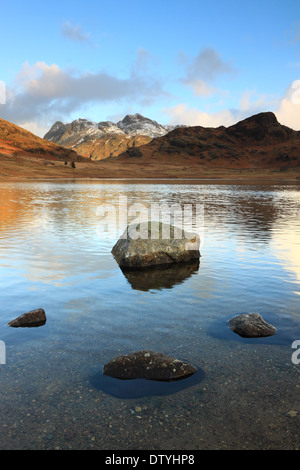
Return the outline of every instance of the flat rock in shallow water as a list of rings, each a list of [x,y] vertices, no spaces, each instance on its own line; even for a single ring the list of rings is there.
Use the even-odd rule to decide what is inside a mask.
[[[35,310],[25,313],[18,317],[8,323],[8,326],[15,327],[36,327],[44,325],[46,322],[46,315],[44,310],[40,308]]]
[[[177,227],[159,222],[152,221],[129,225],[124,232],[113,248],[112,253],[119,265],[123,269],[140,269],[167,264],[186,262],[193,259],[199,259],[200,255],[199,249],[200,245],[200,238],[198,234],[194,233],[188,233]]]
[[[248,314],[244,314],[238,315],[229,320],[229,325],[231,330],[238,334],[242,337],[254,338],[255,337],[264,337],[271,336],[276,334],[276,328],[264,321],[262,317],[257,313],[250,313]]]
[[[194,374],[197,370],[197,368],[190,364],[161,353],[146,350],[144,351],[140,351],[127,355],[117,357],[113,359],[104,366],[103,373],[105,375],[120,379],[133,379],[142,378],[152,380],[166,381],[179,380]]]

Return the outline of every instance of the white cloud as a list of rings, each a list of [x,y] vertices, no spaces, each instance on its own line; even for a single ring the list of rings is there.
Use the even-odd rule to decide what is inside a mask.
[[[232,125],[239,121],[257,113],[269,111],[273,111],[280,123],[289,127],[295,130],[300,130],[300,80],[295,80],[287,89],[284,97],[278,98],[265,94],[258,94],[254,91],[245,90],[241,96],[238,108],[225,109],[215,112],[207,112],[195,107],[189,107],[186,103],[181,103],[171,108],[166,108],[162,111],[169,116],[170,124],[176,125],[179,124],[185,124],[194,126],[213,127],[217,127],[221,125],[228,126]]]
[[[281,100],[275,112],[277,118],[280,123],[292,128],[296,130],[300,130],[300,80],[294,80],[288,88],[285,95]]]
[[[135,63],[133,65],[133,69],[134,73],[148,72],[151,65],[152,71],[153,74],[153,68],[157,65],[159,64],[159,59],[153,55],[148,51],[142,47],[140,47],[137,52],[137,55]]]
[[[202,80],[198,79],[190,82],[186,82],[193,90],[194,94],[200,96],[210,96],[216,93],[217,89],[209,85],[205,82]]]
[[[172,108],[167,108],[162,111],[166,114],[170,116],[170,124],[176,125],[179,124],[184,124],[193,126],[214,127],[218,127],[222,125],[227,126],[234,124],[237,120],[232,111],[226,109],[218,112],[209,113],[195,108],[191,108],[182,103]]]
[[[239,110],[244,111],[251,112],[249,113],[254,114],[271,109],[274,109],[278,104],[278,97],[266,94],[261,94],[263,93],[258,94],[255,90],[247,90],[242,93],[240,100],[239,106]]]
[[[21,125],[21,127],[33,133],[34,135],[42,137],[49,131],[49,126],[45,125],[44,126],[39,123],[40,122],[34,121],[25,121],[18,125]]]
[[[68,21],[64,23],[63,22],[61,29],[62,35],[68,39],[73,40],[71,41],[88,42],[90,39],[90,33],[84,33],[82,30],[81,26],[72,24]]]
[[[195,95],[207,96],[221,92],[211,84],[221,76],[226,75],[233,75],[235,71],[234,67],[229,63],[224,61],[219,53],[213,47],[208,47],[201,50],[195,58],[191,61],[181,52],[179,59],[185,70],[185,75],[181,80],[182,83],[187,86],[192,88]]]
[[[212,81],[221,75],[228,74],[232,74],[234,70],[233,66],[229,63],[224,61],[219,53],[212,47],[208,47],[201,50],[198,54],[196,58],[191,61],[187,68],[187,79],[192,80],[201,79],[207,81]]]
[[[86,110],[89,105],[100,103],[117,103],[119,108],[123,103],[133,105],[137,103],[152,103],[168,95],[163,89],[161,81],[157,78],[153,78],[144,73],[140,65],[141,53],[138,57],[138,65],[132,68],[127,78],[121,78],[103,71],[94,73],[88,72],[77,73],[73,70],[62,69],[56,64],[48,64],[44,62],[37,62],[33,65],[25,63],[18,74],[14,86],[7,87],[6,104],[1,106],[1,117],[19,125],[26,123],[38,122],[40,127],[46,127],[52,124],[54,120],[61,120],[76,111]]]

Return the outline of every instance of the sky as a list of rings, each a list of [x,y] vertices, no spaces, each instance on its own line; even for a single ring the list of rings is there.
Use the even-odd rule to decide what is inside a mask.
[[[42,137],[57,120],[67,123],[79,118],[84,118],[95,122],[108,121],[118,122],[127,114],[139,113],[162,124],[182,124],[209,127],[228,126],[259,112],[273,111],[281,124],[300,131],[300,2],[296,0],[253,0],[247,3],[236,0],[217,1],[187,0],[84,0],[54,0],[50,2],[11,0],[0,5],[0,117],[20,126]]]

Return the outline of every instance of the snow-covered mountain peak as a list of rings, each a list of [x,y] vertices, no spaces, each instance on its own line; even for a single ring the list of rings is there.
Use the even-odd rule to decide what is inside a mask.
[[[82,142],[87,137],[92,135],[96,138],[114,134],[132,136],[143,135],[153,138],[163,136],[172,130],[176,126],[165,126],[160,124],[155,121],[136,113],[131,115],[126,115],[123,119],[116,123],[109,121],[102,121],[98,123],[87,120],[88,119],[79,118],[68,124],[64,124],[58,120],[44,136],[44,139],[52,141],[61,145],[68,144],[75,145],[78,138]]]
[[[138,113],[131,115],[126,115],[123,120],[122,120],[117,123],[118,127],[122,129],[126,134],[133,135],[141,134],[150,136],[154,138],[160,136],[165,135],[168,131],[165,126],[160,124],[155,121],[145,117]]]

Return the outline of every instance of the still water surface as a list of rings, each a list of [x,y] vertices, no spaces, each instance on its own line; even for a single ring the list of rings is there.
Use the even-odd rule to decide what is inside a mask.
[[[0,364],[0,449],[191,449],[295,449],[300,447],[300,365],[292,363],[292,341],[300,339],[300,184],[285,184],[167,183],[139,184],[131,182],[43,182],[0,183],[0,268],[1,284],[0,337],[6,348],[6,364]],[[99,206],[105,203],[118,208],[120,195],[128,199],[128,206],[138,202],[148,207],[154,203],[201,204],[204,209],[200,264],[156,274],[124,275],[110,253],[119,233],[112,230],[103,235],[104,220],[99,217]],[[142,349],[159,351],[193,363],[200,369],[193,377],[177,382],[121,381],[102,376],[103,365],[115,356]],[[242,339],[228,328],[228,320],[235,314],[257,312],[278,329],[275,336],[262,339]],[[46,310],[47,324],[38,328],[8,328],[7,322],[25,312],[40,307]]]

